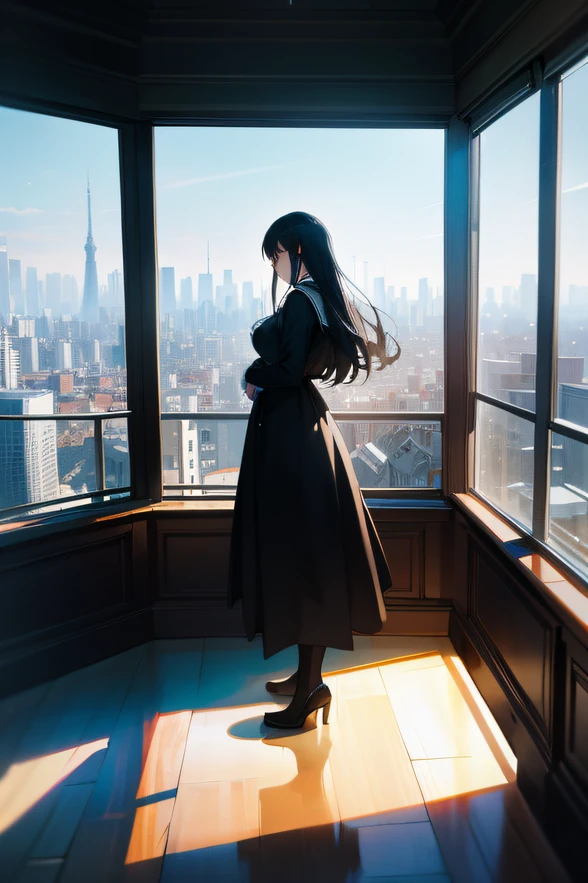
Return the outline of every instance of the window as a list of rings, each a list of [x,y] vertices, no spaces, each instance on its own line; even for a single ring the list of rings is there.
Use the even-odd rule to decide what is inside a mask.
[[[479,229],[477,389],[486,398],[477,406],[476,488],[501,509],[530,528],[533,484],[534,423],[525,418],[525,412],[535,412],[535,381],[538,257],[539,118],[539,97],[536,93],[490,126],[478,137],[479,161]],[[502,401],[511,407],[508,412],[501,405]]]
[[[329,388],[316,384],[342,428],[362,486],[380,489],[441,487],[441,436],[444,388],[443,275],[444,131],[421,129],[311,129],[166,126],[155,130],[155,166],[159,279],[161,392],[164,427],[188,414],[201,429],[201,445],[211,445],[218,457],[215,476],[201,491],[234,493],[251,403],[240,390],[241,374],[257,355],[250,342],[251,324],[271,312],[271,267],[260,256],[261,239],[270,222],[298,205],[322,219],[333,236],[336,254],[345,272],[383,312],[383,327],[400,342],[403,357],[383,372],[374,371],[369,381]],[[178,481],[166,481],[167,494],[191,493]],[[398,449],[408,445],[413,454],[399,458]],[[175,438],[164,430],[164,457],[166,440]],[[278,303],[287,286],[278,287]],[[399,422],[389,417],[401,413]]]
[[[588,231],[588,162],[585,147],[588,124],[588,58],[572,70],[545,82],[543,89],[500,118],[473,140],[473,155],[477,157],[479,200],[478,284],[473,296],[478,298],[478,329],[474,490],[529,531],[540,542],[586,577],[588,573],[588,372],[584,364],[588,348],[588,251],[585,246]],[[561,134],[556,162],[539,161],[540,148],[556,142],[561,121]],[[540,143],[540,113],[545,113],[541,128],[544,145]],[[554,396],[552,401],[550,369],[553,373]],[[558,279],[554,277],[553,267],[559,267]]]
[[[127,426],[127,396],[118,131],[114,128],[0,107],[0,181],[2,193],[0,212],[0,475],[0,520],[36,510],[46,511],[129,495],[130,471]],[[50,413],[55,419],[38,419]]]
[[[577,428],[575,437],[562,425],[551,435],[551,456],[548,542],[586,572],[588,568],[588,367],[588,250],[588,158],[586,151],[586,134],[588,130],[588,58],[584,63],[563,79],[560,92],[561,112],[560,202],[559,257],[559,274],[556,311],[557,320],[556,357],[554,364],[557,395],[554,404],[555,417]]]

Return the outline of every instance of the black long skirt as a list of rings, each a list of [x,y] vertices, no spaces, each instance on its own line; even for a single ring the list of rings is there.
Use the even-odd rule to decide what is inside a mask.
[[[236,495],[229,564],[228,595],[230,608],[241,597],[246,634],[249,641],[261,632],[265,659],[293,644],[311,644],[353,650],[352,631],[370,634],[380,631],[386,619],[383,593],[393,585],[385,554],[359,487],[343,437],[315,383],[306,378],[300,387],[265,388],[257,397],[250,413]]]

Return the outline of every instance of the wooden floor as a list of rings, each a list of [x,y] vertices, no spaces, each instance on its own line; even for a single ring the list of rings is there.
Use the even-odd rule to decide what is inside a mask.
[[[447,638],[355,637],[355,652],[328,650],[323,671],[333,695],[329,725],[309,721],[302,731],[276,731],[263,726],[263,713],[289,701],[288,697],[272,697],[263,689],[267,677],[286,677],[296,665],[295,647],[264,661],[260,642],[237,638],[153,642],[0,702],[0,875],[4,883],[85,883],[215,881],[356,883],[373,879],[379,883],[491,883],[567,883],[567,879],[516,788],[514,758]]]

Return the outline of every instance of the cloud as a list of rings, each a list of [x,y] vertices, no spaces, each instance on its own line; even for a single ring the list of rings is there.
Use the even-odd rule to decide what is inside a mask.
[[[215,174],[206,176],[181,180],[159,187],[158,190],[166,190],[177,189],[223,179],[227,179],[255,174],[287,167],[295,163],[273,165],[255,168]]]
[[[415,212],[419,212],[429,208],[438,206],[443,205],[442,201],[426,205],[421,207],[414,210]]]
[[[14,207],[0,207],[0,212],[9,213],[19,215],[38,214],[42,213],[46,213],[46,211],[38,208],[29,207],[22,209],[18,209]]]
[[[588,188],[588,181],[570,188],[565,189],[561,192],[563,193],[567,193],[584,189]]]

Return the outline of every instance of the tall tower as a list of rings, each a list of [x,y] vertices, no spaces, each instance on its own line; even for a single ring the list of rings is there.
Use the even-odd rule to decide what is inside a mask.
[[[80,314],[81,320],[95,323],[99,322],[98,283],[95,257],[96,247],[93,239],[91,217],[91,203],[89,179],[88,178],[87,189],[88,215],[88,231],[86,243],[84,247],[86,254],[85,274],[83,298]]]

